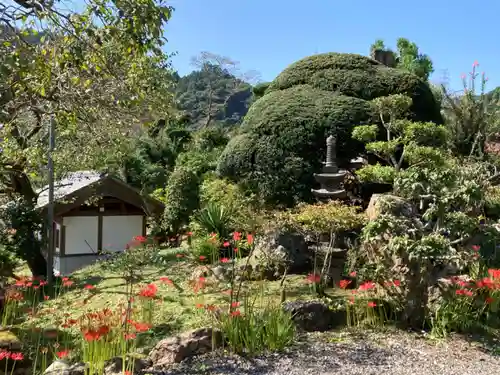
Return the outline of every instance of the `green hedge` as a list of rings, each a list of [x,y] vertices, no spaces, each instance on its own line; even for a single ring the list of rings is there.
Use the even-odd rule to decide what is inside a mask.
[[[286,68],[267,88],[262,96],[250,108],[241,126],[240,133],[228,143],[218,162],[218,171],[221,175],[243,184],[261,196],[267,203],[292,205],[298,201],[309,200],[314,182],[313,174],[320,171],[321,163],[325,157],[325,140],[328,135],[332,134],[338,137],[337,155],[340,164],[358,155],[362,150],[362,145],[351,138],[352,127],[377,120],[369,101],[377,97],[400,93],[404,93],[413,98],[412,116],[414,120],[442,123],[439,108],[428,85],[416,76],[404,71],[388,68],[369,58],[360,55],[329,53],[305,58]]]

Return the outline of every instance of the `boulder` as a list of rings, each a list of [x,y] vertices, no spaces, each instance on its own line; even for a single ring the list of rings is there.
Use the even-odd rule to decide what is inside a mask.
[[[106,362],[104,370],[104,375],[123,375],[123,368],[129,369],[130,372],[133,368],[133,373],[142,373],[146,369],[150,367],[152,363],[150,359],[140,358],[136,358],[129,356],[126,360],[125,367],[124,365],[122,357],[116,357],[111,359]]]
[[[283,307],[284,311],[290,313],[294,322],[299,329],[308,332],[320,331],[321,332],[331,329],[340,323],[342,319],[338,313],[332,310],[324,303],[320,301],[292,301],[284,303]]]
[[[409,202],[402,198],[394,195],[386,194],[375,194],[371,197],[366,213],[368,220],[372,221],[377,219],[380,215],[385,214],[390,214],[394,216],[412,218],[417,215],[417,211],[415,207]]]
[[[18,337],[12,332],[8,330],[4,329],[0,329],[0,350],[15,351],[21,351],[22,347],[22,344]]]
[[[250,262],[254,272],[261,275],[264,279],[277,279],[281,277],[286,270],[289,273],[300,273],[306,271],[310,268],[312,255],[305,237],[297,233],[276,230],[267,232],[262,236],[256,239],[254,251],[251,255]]]
[[[201,328],[161,340],[148,355],[151,360],[153,368],[159,369],[166,367],[175,363],[179,363],[187,358],[207,353],[221,346],[223,342],[222,334],[219,330],[212,328]]]
[[[56,360],[49,365],[45,371],[43,375],[85,375],[87,368],[87,366],[82,362],[71,364],[65,361],[61,360]]]

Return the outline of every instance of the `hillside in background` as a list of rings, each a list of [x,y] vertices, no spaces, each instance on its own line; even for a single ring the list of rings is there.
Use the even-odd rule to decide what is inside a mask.
[[[226,70],[218,66],[209,64],[205,64],[201,70],[197,70],[185,76],[179,78],[176,90],[176,100],[179,109],[186,112],[190,119],[189,124],[194,128],[200,128],[217,123],[226,126],[231,126],[240,123],[250,107],[252,100],[252,86],[231,74]]]

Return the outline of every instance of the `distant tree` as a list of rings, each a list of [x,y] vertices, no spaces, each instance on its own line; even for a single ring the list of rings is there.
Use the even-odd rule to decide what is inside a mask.
[[[239,102],[248,102],[252,95],[251,90],[251,84],[258,80],[258,73],[254,71],[241,72],[239,63],[227,57],[222,56],[209,52],[202,52],[197,56],[193,57],[191,63],[197,70],[190,75],[183,77],[185,81],[189,78],[188,87],[184,88],[186,82],[181,81],[177,91],[181,94],[180,100],[182,109],[189,111],[189,107],[194,105],[185,106],[190,102],[197,102],[198,106],[198,112],[196,116],[200,122],[199,126],[203,128],[212,125],[215,120],[225,119],[229,116],[235,115],[229,109],[232,100]],[[250,103],[246,103],[245,113],[239,113],[235,114],[240,118],[245,114]]]
[[[428,55],[420,53],[417,45],[413,42],[410,42],[408,39],[402,38],[397,39],[397,45],[396,58],[397,62],[396,67],[407,70],[428,81],[430,75],[434,70],[432,61]],[[378,38],[372,45],[370,51],[372,55],[377,50],[392,51],[386,47],[384,41]]]

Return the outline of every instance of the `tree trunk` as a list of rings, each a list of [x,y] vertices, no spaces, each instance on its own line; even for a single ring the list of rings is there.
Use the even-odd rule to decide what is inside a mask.
[[[423,267],[417,262],[411,261],[409,265],[410,270],[406,277],[407,290],[406,299],[406,305],[403,311],[402,322],[404,322],[408,328],[418,329],[422,329],[425,324],[427,314],[428,294],[428,282],[426,282],[426,274],[424,270],[428,269],[427,267]]]
[[[11,172],[11,187],[21,198],[15,211],[10,213],[11,217],[9,218],[12,228],[16,230],[17,236],[17,256],[25,261],[29,267],[34,277],[47,277],[47,263],[45,258],[42,253],[43,241],[37,238],[36,232],[40,228],[39,223],[41,222],[40,215],[35,209],[37,195],[32,186],[28,176],[21,170]],[[41,226],[46,229],[46,224]]]

